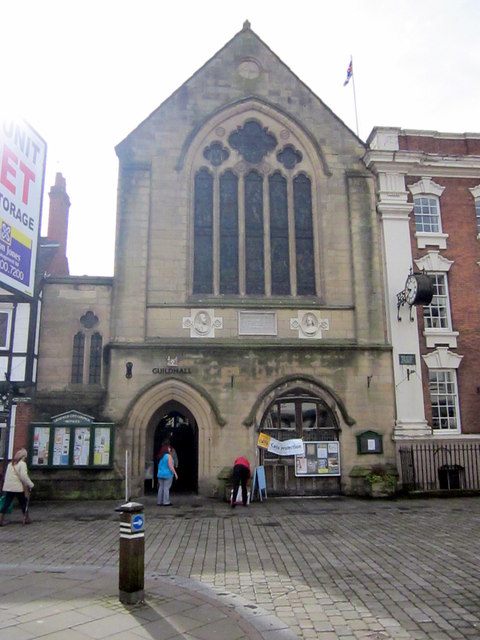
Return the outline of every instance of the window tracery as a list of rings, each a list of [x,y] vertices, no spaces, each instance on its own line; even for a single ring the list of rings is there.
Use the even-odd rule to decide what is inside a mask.
[[[193,268],[192,291],[194,295],[317,296],[311,168],[294,137],[275,154],[271,154],[278,146],[278,138],[285,138],[285,128],[266,123],[250,117],[238,125],[238,119],[214,128],[211,139],[205,138],[193,174]]]
[[[230,134],[228,141],[231,147],[237,151],[244,159],[247,163],[257,164],[261,162],[265,156],[273,150],[277,145],[277,140],[275,136],[269,132],[267,127],[263,127],[255,120],[251,119],[246,121],[243,126],[238,127],[237,130]]]

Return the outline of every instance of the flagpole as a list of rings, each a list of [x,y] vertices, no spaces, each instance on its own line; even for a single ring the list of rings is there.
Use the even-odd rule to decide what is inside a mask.
[[[355,111],[356,129],[357,137],[360,137],[359,134],[358,118],[357,111],[356,97],[355,82],[355,74],[353,70],[353,58],[351,55],[352,69],[352,84],[353,88],[354,106]]]

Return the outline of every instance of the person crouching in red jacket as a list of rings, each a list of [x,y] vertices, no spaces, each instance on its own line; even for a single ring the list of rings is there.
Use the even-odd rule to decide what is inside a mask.
[[[233,492],[231,500],[231,507],[235,509],[236,503],[236,498],[240,484],[242,488],[242,500],[243,506],[247,506],[248,502],[247,485],[251,473],[250,470],[250,463],[246,458],[242,457],[235,458],[233,469]]]

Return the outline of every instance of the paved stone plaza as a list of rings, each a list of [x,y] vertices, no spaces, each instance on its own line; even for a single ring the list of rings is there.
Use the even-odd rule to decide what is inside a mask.
[[[223,640],[314,638],[322,640],[453,639],[480,638],[480,498],[384,500],[326,499],[269,499],[233,510],[222,501],[174,496],[175,505],[168,508],[157,507],[153,495],[144,499],[146,519],[146,604],[128,608],[118,602],[118,563],[119,515],[114,510],[120,502],[90,502],[32,503],[32,526],[23,527],[18,510],[8,517],[8,525],[0,530],[0,632],[2,640],[44,637],[67,638],[153,638],[172,639],[219,638]]]

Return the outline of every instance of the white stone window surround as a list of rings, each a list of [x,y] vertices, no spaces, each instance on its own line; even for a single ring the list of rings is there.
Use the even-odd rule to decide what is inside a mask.
[[[439,251],[432,250],[428,252],[426,256],[416,260],[415,263],[419,270],[424,271],[430,274],[441,274],[445,275],[446,299],[446,306],[448,321],[448,328],[432,328],[428,327],[424,328],[423,335],[426,340],[426,344],[427,348],[434,348],[439,345],[446,345],[451,348],[457,348],[457,339],[459,332],[452,330],[449,295],[448,290],[448,279],[446,275],[454,261],[449,260],[440,254]]]
[[[477,240],[480,240],[480,185],[478,185],[469,189],[474,199],[475,203],[476,216],[477,224]]]
[[[440,198],[445,188],[438,184],[428,177],[422,177],[417,183],[407,186],[414,199],[423,196],[434,196],[438,201],[438,214],[439,232],[430,232],[416,231],[415,236],[418,248],[423,249],[429,246],[437,246],[441,249],[446,249],[446,242],[449,235],[442,232]]]
[[[451,435],[457,436],[461,431],[461,424],[458,391],[458,385],[456,371],[459,367],[464,355],[459,355],[452,352],[446,347],[438,347],[436,350],[426,355],[422,356],[429,370],[445,371],[452,374],[452,380],[455,386],[455,405],[456,425],[455,429],[432,429],[433,436],[443,437]]]

